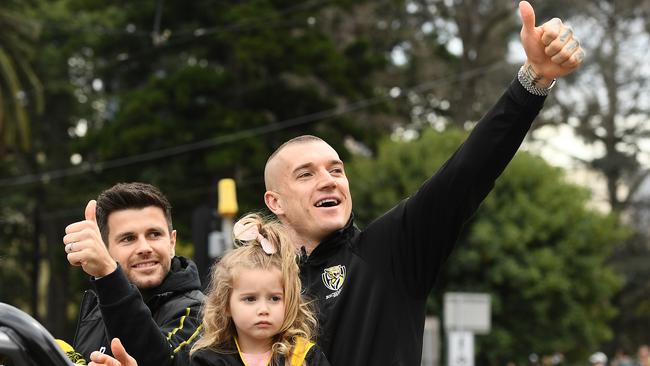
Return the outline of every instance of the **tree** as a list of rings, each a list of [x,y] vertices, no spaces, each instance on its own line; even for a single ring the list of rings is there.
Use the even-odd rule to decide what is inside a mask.
[[[648,154],[642,147],[648,142],[648,122],[650,118],[650,109],[647,102],[647,91],[650,74],[644,71],[649,35],[644,30],[644,18],[650,6],[650,1],[624,1],[612,2],[606,1],[575,2],[581,11],[574,19],[578,32],[589,29],[589,37],[583,39],[584,44],[590,51],[590,62],[573,80],[572,87],[558,93],[556,98],[558,109],[550,111],[545,117],[557,123],[567,123],[573,127],[577,136],[589,145],[602,151],[599,157],[585,161],[587,166],[603,175],[606,182],[608,201],[613,210],[621,212],[633,204],[635,193],[650,171],[642,162],[648,159]]]
[[[123,6],[91,4],[74,9],[77,14],[111,12],[113,24],[96,27],[97,35],[80,44],[75,57],[91,71],[80,80],[79,90],[88,103],[104,105],[104,109],[87,118],[88,135],[76,137],[83,162],[78,166],[88,166],[97,181],[143,180],[158,185],[174,199],[181,236],[190,235],[189,218],[198,202],[214,201],[216,182],[224,176],[237,179],[241,211],[260,208],[263,189],[262,172],[266,157],[284,140],[300,134],[316,134],[330,140],[341,150],[347,138],[363,140],[369,147],[388,127],[368,123],[354,112],[361,108],[364,117],[372,118],[373,106],[381,104],[371,82],[373,73],[384,65],[384,55],[371,48],[362,34],[339,44],[328,31],[353,2],[290,2],[285,1],[223,2],[206,7],[199,2],[188,4],[159,1],[160,7],[126,2]],[[92,87],[100,80],[105,89],[99,94]],[[159,19],[158,25],[150,32],[152,19]]]
[[[174,225],[179,231],[179,250],[191,247],[191,216],[197,205],[216,206],[216,181],[224,176],[237,178],[241,212],[261,207],[263,188],[262,170],[266,158],[279,143],[298,134],[311,133],[330,139],[342,152],[346,136],[354,136],[370,145],[385,130],[356,118],[355,111],[362,108],[365,116],[373,114],[373,107],[380,104],[370,79],[374,71],[384,66],[384,53],[376,54],[361,37],[352,37],[344,44],[337,44],[330,33],[322,31],[318,22],[336,22],[353,2],[289,1],[223,2],[196,2],[108,3],[61,0],[37,1],[29,13],[42,20],[45,28],[37,67],[45,81],[48,112],[32,135],[33,155],[2,162],[0,190],[11,189],[11,196],[0,196],[0,204],[10,208],[0,213],[1,235],[20,232],[22,236],[10,238],[16,250],[3,257],[3,264],[24,265],[23,288],[36,289],[39,277],[57,291],[12,292],[17,304],[32,304],[32,312],[55,334],[69,339],[85,277],[79,269],[70,269],[61,250],[61,235],[66,225],[80,218],[86,201],[118,181],[144,181],[160,186],[174,205]],[[24,219],[19,222],[10,221],[11,216]]]
[[[546,164],[542,159],[520,152],[511,163],[473,219],[467,224],[459,244],[443,269],[431,298],[431,311],[439,311],[442,291],[488,292],[492,297],[492,330],[489,335],[477,337],[479,364],[503,364],[510,360],[524,364],[531,352],[546,354],[563,351],[570,362],[579,362],[604,341],[613,337],[607,322],[617,313],[610,300],[620,285],[620,279],[606,261],[613,248],[625,239],[627,231],[619,226],[615,216],[603,214],[588,208],[588,192],[565,182],[561,171]],[[458,146],[465,134],[458,131],[436,132],[428,130],[412,142],[398,138],[381,142],[375,158],[354,157],[347,169],[355,202],[355,213],[361,222],[367,222],[415,190]]]
[[[34,55],[34,43],[38,36],[40,29],[39,24],[34,20],[26,18],[17,13],[4,4],[0,9],[0,159],[9,150],[19,149],[25,151],[30,149],[30,125],[29,108],[32,112],[39,113],[43,112],[43,92],[41,83],[30,65]],[[27,106],[33,104],[32,109]]]
[[[39,114],[35,102],[24,106],[30,117],[29,151],[14,149],[12,153],[0,157],[0,191],[8,193],[0,195],[0,241],[7,245],[0,246],[0,291],[5,300],[29,312],[59,338],[71,339],[77,314],[71,303],[77,304],[88,279],[78,271],[71,270],[61,250],[61,239],[65,226],[82,216],[80,203],[96,195],[99,188],[105,187],[105,183],[96,181],[92,175],[76,175],[66,173],[65,169],[71,166],[71,158],[79,150],[75,131],[81,130],[79,121],[90,117],[96,106],[84,102],[78,86],[80,67],[75,56],[85,50],[80,45],[97,34],[85,30],[102,23],[97,20],[106,15],[75,13],[66,7],[71,1],[39,1],[21,2],[19,18],[38,19],[43,32],[31,47],[39,52],[30,65],[44,86],[42,91],[47,113]],[[30,101],[34,93],[33,89],[26,92]]]
[[[512,59],[519,44],[519,31],[522,25],[518,17],[517,2],[502,0],[473,0],[469,1],[415,0],[396,4],[390,13],[377,15],[380,23],[390,25],[391,40],[390,49],[397,64],[385,71],[383,82],[399,86],[410,86],[401,91],[407,95],[405,110],[411,119],[405,123],[411,128],[443,127],[450,124],[465,128],[467,122],[475,121],[496,100],[495,85],[500,85],[513,79],[522,61]],[[538,25],[547,20],[549,14],[565,17],[570,6],[563,2],[560,12],[557,1],[546,1],[542,3],[534,2]]]
[[[572,78],[553,96],[554,106],[547,109],[543,116],[546,123],[570,127],[576,137],[582,141],[593,153],[574,158],[577,165],[594,172],[602,179],[593,185],[605,192],[605,202],[627,222],[635,228],[635,234],[615,251],[611,260],[625,277],[625,284],[616,298],[617,305],[622,309],[614,323],[616,337],[610,347],[612,351],[619,347],[634,349],[640,344],[647,342],[645,325],[650,318],[650,312],[641,300],[649,295],[650,274],[646,264],[650,254],[650,233],[647,229],[648,193],[640,188],[648,182],[650,153],[648,149],[650,120],[650,106],[647,93],[650,77],[646,67],[650,37],[647,20],[650,9],[650,1],[580,1],[572,2],[571,6],[577,10],[572,18],[577,34],[589,34],[581,39],[588,54],[584,69]]]

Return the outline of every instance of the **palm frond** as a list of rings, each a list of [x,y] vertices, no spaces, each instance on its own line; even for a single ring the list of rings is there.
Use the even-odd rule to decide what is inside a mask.
[[[6,87],[9,93],[2,101],[7,104],[5,110],[9,111],[7,118],[15,118],[15,123],[16,129],[12,136],[9,127],[11,123],[5,124],[6,126],[4,133],[9,135],[5,139],[6,143],[10,146],[16,143],[14,139],[20,138],[21,142],[20,145],[24,150],[29,150],[29,132],[30,130],[29,121],[22,102],[19,98],[19,95],[24,94],[19,80],[17,71],[12,60],[4,49],[0,46],[0,76],[2,79],[2,85]]]

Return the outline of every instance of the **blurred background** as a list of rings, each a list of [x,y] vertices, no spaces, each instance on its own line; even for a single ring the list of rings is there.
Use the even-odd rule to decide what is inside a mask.
[[[269,154],[283,141],[301,134],[319,135],[339,151],[346,165],[360,227],[411,193],[442,164],[513,79],[524,58],[519,39],[518,1],[508,0],[218,0],[145,0],[139,1],[55,0],[3,0],[0,4],[0,301],[19,307],[39,320],[55,337],[72,340],[79,302],[88,282],[81,269],[67,265],[62,242],[65,226],[83,218],[85,203],[116,182],[142,181],[157,185],[170,199],[179,240],[178,253],[195,258],[206,271],[205,249],[208,232],[219,229],[217,182],[224,177],[236,180],[240,213],[263,208],[263,167]],[[635,358],[638,347],[650,341],[650,92],[650,0],[532,1],[539,25],[555,15],[571,23],[589,56],[580,72],[559,81],[523,147],[474,218],[467,225],[457,249],[447,262],[429,301],[428,313],[441,317],[443,291],[483,292],[491,295],[492,330],[476,338],[477,365],[531,364],[586,364],[589,355],[602,349],[612,360],[618,351]]]

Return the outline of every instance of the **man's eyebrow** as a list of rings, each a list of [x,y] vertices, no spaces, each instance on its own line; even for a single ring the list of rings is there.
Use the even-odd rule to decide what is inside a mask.
[[[157,231],[165,231],[166,229],[165,227],[153,226],[146,229],[146,232]]]
[[[313,166],[313,163],[309,162],[300,165],[293,169],[292,173],[295,173],[300,170]]]
[[[128,236],[134,235],[134,232],[130,231],[125,231],[127,232],[122,232],[115,234],[114,238],[119,239]]]
[[[302,164],[293,169],[292,173],[294,174],[299,171],[303,169],[310,168],[314,165],[311,161],[306,163]],[[339,165],[343,166],[344,164],[342,160],[338,159],[333,159],[329,161],[328,160],[328,165]]]

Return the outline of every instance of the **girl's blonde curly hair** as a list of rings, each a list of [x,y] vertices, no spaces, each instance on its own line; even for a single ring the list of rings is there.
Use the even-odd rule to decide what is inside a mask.
[[[272,354],[288,356],[292,353],[297,337],[313,340],[317,322],[310,305],[301,295],[301,284],[297,259],[297,251],[292,243],[286,228],[276,220],[266,218],[258,214],[249,214],[238,221],[245,225],[254,224],[258,226],[259,233],[271,242],[276,249],[275,253],[267,254],[257,240],[252,240],[243,242],[235,239],[236,248],[229,252],[214,266],[203,309],[203,335],[192,347],[191,354],[205,347],[219,353],[237,353],[233,340],[237,333],[232,319],[229,315],[229,301],[233,289],[234,277],[238,269],[258,269],[269,270],[275,268],[281,270],[284,293],[284,303],[285,309],[284,320],[279,332],[273,339]]]

